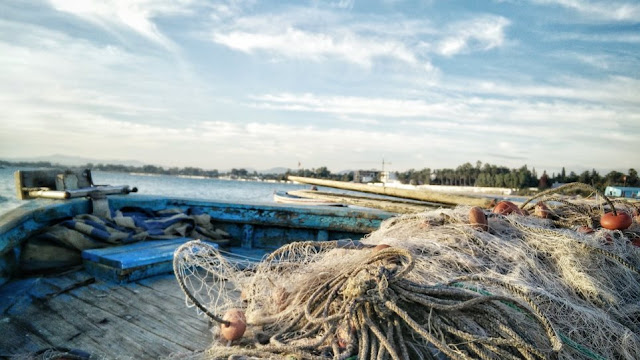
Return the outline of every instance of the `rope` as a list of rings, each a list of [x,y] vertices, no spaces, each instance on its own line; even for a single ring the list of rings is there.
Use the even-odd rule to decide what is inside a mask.
[[[622,358],[634,357],[636,337],[629,341],[628,349],[608,349],[601,354],[584,345],[589,344],[588,329],[577,330],[559,320],[584,311],[588,321],[599,319],[589,306],[612,307],[610,318],[617,323],[593,330],[624,329],[636,329],[633,309],[626,312],[611,301],[628,295],[637,285],[625,288],[625,281],[637,281],[627,271],[640,274],[635,262],[616,247],[608,251],[582,241],[568,230],[553,228],[553,222],[567,226],[593,221],[596,208],[577,205],[560,198],[548,197],[559,204],[552,209],[553,220],[525,219],[518,216],[497,217],[490,219],[491,232],[468,231],[467,218],[454,210],[443,214],[415,215],[396,218],[382,226],[372,241],[363,240],[363,246],[346,248],[336,241],[291,243],[273,252],[244,276],[251,292],[246,311],[256,316],[248,322],[261,325],[270,343],[262,345],[249,339],[242,339],[244,347],[212,347],[207,353],[216,359],[230,354],[262,357],[292,355],[302,358],[347,360],[353,358],[374,360],[439,359],[445,356],[451,359],[516,359],[537,360],[575,355],[596,360],[615,354]],[[602,283],[588,283],[592,265],[575,266],[580,258],[589,254],[603,260],[594,263],[623,278],[605,283],[602,292],[590,290]],[[177,250],[173,265],[179,284],[189,300],[209,317],[216,316],[189,291],[180,262],[187,260]],[[282,286],[283,282],[290,281],[285,306],[276,310],[272,299],[265,295],[274,292],[270,287]],[[569,274],[576,279],[562,284],[558,292],[532,287]],[[593,189],[585,184],[569,184],[560,188],[541,193],[537,199],[567,189]],[[373,252],[367,243],[388,242],[392,247]],[[620,344],[622,340],[606,338],[602,344]],[[445,261],[448,267],[443,275],[436,272]],[[553,241],[566,250],[556,252]],[[582,299],[564,299],[564,293]],[[573,311],[566,315],[559,312],[564,308]],[[500,289],[493,295],[487,288]],[[566,262],[560,258],[569,250]],[[592,343],[598,349],[604,349],[600,343]],[[615,286],[622,288],[622,292],[613,292]],[[613,203],[602,194],[614,211]],[[577,280],[586,281],[586,285],[576,284]],[[470,282],[484,285],[467,286]],[[582,343],[572,340],[567,333]],[[546,273],[535,272],[545,268]]]
[[[180,246],[175,252],[172,264],[179,286],[183,292],[192,303],[212,320],[225,325],[226,326],[230,326],[231,322],[224,320],[220,317],[212,313],[202,304],[195,297],[189,290],[184,283],[183,276],[180,276],[181,272],[180,262],[181,262],[182,253],[189,250],[196,243],[211,252],[216,250],[208,244],[195,240],[197,241],[188,242]]]
[[[540,198],[547,195],[552,194],[558,193],[563,191],[577,189],[591,191],[596,193],[602,197],[610,206],[614,215],[617,216],[617,213],[614,205],[611,200],[600,191],[594,187],[583,183],[575,182],[562,185],[556,188],[546,190],[526,200],[526,201],[519,207],[523,209],[527,204],[533,200]]]

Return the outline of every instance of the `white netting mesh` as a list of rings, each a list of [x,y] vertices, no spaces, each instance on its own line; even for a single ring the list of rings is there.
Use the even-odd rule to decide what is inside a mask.
[[[251,331],[233,346],[227,347],[218,341],[199,357],[224,358],[234,354],[261,358],[291,356],[299,358],[346,358],[357,355],[358,359],[500,358],[537,359],[557,357],[567,359],[639,359],[640,352],[640,250],[631,243],[640,231],[637,221],[626,231],[598,230],[590,235],[574,231],[575,226],[598,221],[594,214],[602,212],[602,205],[589,206],[586,202],[570,206],[556,201],[552,207],[553,219],[514,215],[489,217],[489,232],[478,231],[469,225],[469,207],[407,215],[387,220],[381,227],[360,242],[307,242],[290,244],[274,252],[252,269],[238,270],[216,251],[197,242],[187,243],[176,252],[175,262],[176,274],[191,297],[211,314],[220,317],[228,308],[243,308]],[[371,246],[385,243],[392,247],[375,252]],[[635,204],[618,206],[633,211]]]

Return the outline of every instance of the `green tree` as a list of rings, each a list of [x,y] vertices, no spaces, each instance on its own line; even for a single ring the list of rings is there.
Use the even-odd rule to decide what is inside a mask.
[[[640,180],[638,176],[638,172],[633,168],[630,168],[628,171],[627,181],[627,185],[635,187],[640,185]]]
[[[316,177],[325,179],[330,178],[331,173],[330,172],[327,168],[326,166],[323,166],[315,170],[314,172],[316,176]]]

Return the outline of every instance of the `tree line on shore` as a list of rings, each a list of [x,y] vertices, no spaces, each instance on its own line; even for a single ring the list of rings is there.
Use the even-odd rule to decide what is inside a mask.
[[[478,161],[475,166],[468,162],[453,169],[433,169],[426,168],[419,170],[412,169],[404,172],[396,173],[399,180],[403,183],[418,185],[422,184],[485,187],[500,187],[518,189],[534,188],[543,189],[549,188],[555,183],[561,183],[580,182],[592,185],[601,190],[608,186],[614,185],[635,187],[640,186],[640,179],[636,170],[631,167],[626,174],[616,171],[612,171],[603,176],[594,169],[577,174],[573,170],[567,174],[564,166],[560,172],[549,175],[544,171],[539,177],[535,168],[530,169],[525,165],[519,168],[508,168]]]
[[[441,185],[491,187],[501,187],[517,189],[537,188],[544,189],[549,187],[556,183],[580,182],[590,184],[601,190],[610,185],[635,186],[640,186],[640,179],[636,170],[631,167],[626,174],[616,171],[612,171],[603,176],[594,169],[578,174],[572,171],[567,174],[564,167],[558,174],[553,173],[549,175],[544,171],[539,177],[535,168],[530,169],[525,165],[519,168],[510,168],[477,161],[475,166],[468,162],[455,168],[434,169],[426,168],[419,170],[412,169],[401,172],[395,172],[395,176],[402,184],[423,185]],[[177,167],[165,168],[153,165],[135,166],[112,164],[95,164],[89,163],[78,168],[112,172],[139,173],[165,175],[197,176],[213,178],[226,177],[234,179],[276,180],[283,181],[290,175],[345,181],[354,181],[355,171],[332,173],[326,166],[310,169],[287,170],[284,174],[267,174],[235,168],[227,172],[220,172],[216,170],[206,170],[195,167]],[[64,167],[44,161],[40,162],[12,162],[0,160],[0,166],[43,168]]]

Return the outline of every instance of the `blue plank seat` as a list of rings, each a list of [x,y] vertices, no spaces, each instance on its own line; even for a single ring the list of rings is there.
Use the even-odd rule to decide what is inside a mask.
[[[177,238],[168,240],[157,240],[145,241],[121,246],[86,250],[82,252],[82,256],[86,271],[96,277],[121,283],[134,281],[156,275],[169,273],[173,272],[172,261],[174,252],[180,245],[194,239],[186,238]],[[206,242],[210,245],[218,249],[218,243]]]

